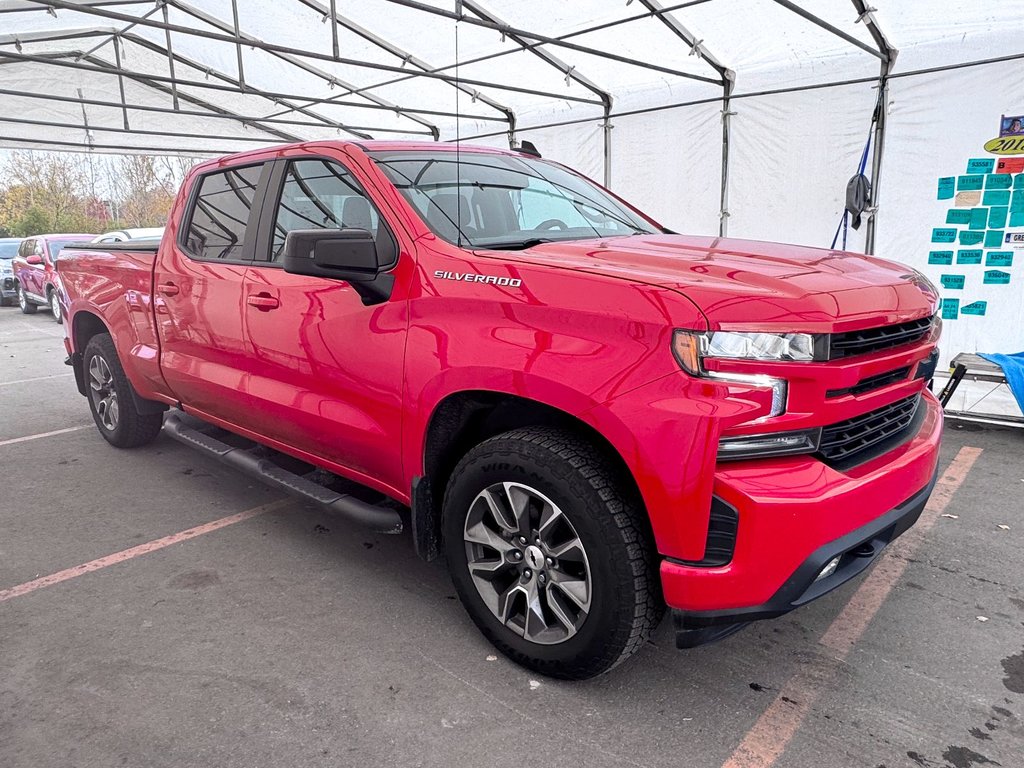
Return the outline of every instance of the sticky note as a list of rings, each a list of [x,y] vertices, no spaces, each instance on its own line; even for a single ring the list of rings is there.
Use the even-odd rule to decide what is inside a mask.
[[[989,190],[984,193],[982,204],[988,206],[996,206],[1009,205],[1010,201],[1010,190]]]
[[[1024,188],[1020,189],[1013,189],[1010,200],[1009,207],[1011,211],[1024,211]]]
[[[971,249],[969,250],[959,250],[957,253],[956,264],[982,264],[983,251],[980,249]]]
[[[946,199],[951,199],[954,195],[956,177],[943,177],[938,179],[938,188],[937,199],[941,200]]]
[[[954,205],[959,208],[964,207],[974,207],[980,204],[982,195],[981,191],[963,191],[956,194],[954,201]]]
[[[997,270],[986,270],[983,281],[984,284],[1009,284],[1010,280],[1010,273]]]
[[[1024,159],[1022,159],[1022,172],[1015,176],[1013,184],[1014,189],[1024,189]]]
[[[959,241],[961,245],[965,245],[967,246],[980,244],[984,239],[985,233],[981,231],[975,231],[961,230],[959,233]]]
[[[928,258],[928,264],[935,265],[951,265],[953,262],[953,251],[930,251]]]
[[[995,162],[994,158],[977,158],[968,160],[967,169],[967,174],[986,174],[990,173],[994,170]]]
[[[943,320],[953,320],[958,318],[959,299],[951,299],[945,298],[941,300],[940,306],[941,316]]]
[[[975,301],[961,307],[961,313],[965,315],[985,316],[986,312],[987,306],[987,301]]]
[[[970,210],[969,229],[974,230],[983,230],[987,228],[988,220],[988,208],[975,208]]]
[[[987,254],[985,262],[986,266],[995,266],[1008,267],[1012,266],[1013,260],[1013,251],[992,251]]]
[[[970,222],[971,214],[970,210],[953,208],[948,210],[946,220],[946,224],[967,224]]]
[[[1024,172],[1024,158],[999,158],[996,164],[996,172],[1004,174],[1018,174]]]
[[[958,177],[957,186],[958,191],[964,191],[981,190],[983,187],[984,179],[984,175],[963,175]]]
[[[1014,227],[1020,226],[1024,226],[1024,211],[1011,211],[1009,218],[1009,226]]]
[[[991,228],[1002,228],[1006,226],[1008,211],[1008,206],[993,206],[989,211],[988,226]]]
[[[984,248],[997,248],[1002,247],[1004,231],[1002,230],[990,230],[985,233]]]
[[[1006,174],[995,173],[985,176],[985,190],[991,189],[1002,190],[1010,189],[1012,185],[1012,176]]]
[[[957,234],[957,229],[939,228],[934,228],[932,231],[932,236],[931,241],[938,243],[950,243],[955,241]]]
[[[962,290],[965,282],[965,276],[960,275],[942,274],[940,280],[941,284],[944,288],[952,290]]]

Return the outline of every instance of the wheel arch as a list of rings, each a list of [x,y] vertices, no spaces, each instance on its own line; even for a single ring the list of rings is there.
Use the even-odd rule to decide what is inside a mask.
[[[101,318],[93,312],[86,310],[79,310],[72,316],[70,333],[74,351],[71,358],[77,386],[79,391],[83,396],[87,395],[84,370],[84,360],[83,355],[86,346],[93,337],[102,333],[110,334],[110,330]]]
[[[464,390],[451,393],[438,402],[430,416],[423,436],[421,473],[413,479],[411,521],[417,554],[428,561],[439,555],[443,499],[448,480],[457,463],[472,447],[489,438],[517,428],[532,426],[547,426],[558,427],[577,434],[597,445],[618,471],[639,505],[643,508],[643,497],[628,464],[614,444],[596,428],[582,418],[552,405],[519,395],[490,390]],[[648,521],[648,534],[653,535]]]

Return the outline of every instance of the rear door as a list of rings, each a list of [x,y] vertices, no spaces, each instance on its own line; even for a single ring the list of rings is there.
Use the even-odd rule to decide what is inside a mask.
[[[400,451],[403,363],[407,327],[406,300],[413,271],[411,253],[400,248],[396,232],[381,216],[380,209],[345,165],[333,158],[305,156],[277,162],[264,207],[261,240],[245,286],[245,312],[252,365],[248,388],[267,437],[350,470],[347,474],[383,490],[402,486]],[[367,307],[350,284],[340,280],[285,273],[280,264],[286,234],[293,229],[359,227],[373,232],[382,261],[393,264],[396,280],[390,300]]]
[[[187,408],[234,425],[246,425],[251,416],[247,391],[247,356],[243,286],[248,264],[252,261],[260,198],[266,182],[267,167],[262,162],[210,171],[194,180],[187,206],[174,232],[163,241],[154,271],[154,307],[161,345],[161,369],[169,388]]]

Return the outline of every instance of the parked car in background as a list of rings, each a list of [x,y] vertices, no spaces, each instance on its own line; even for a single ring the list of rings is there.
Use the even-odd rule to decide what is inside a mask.
[[[17,254],[13,261],[13,267],[15,286],[19,306],[24,314],[34,314],[39,306],[47,306],[58,323],[62,323],[62,313],[54,264],[61,249],[70,244],[89,244],[96,235],[81,233],[79,234],[47,234],[26,238],[21,243]]]
[[[92,243],[114,243],[130,241],[134,241],[140,239],[159,239],[163,236],[164,227],[154,227],[152,228],[134,228],[114,231],[105,233],[92,239]]]
[[[14,301],[17,296],[13,268],[13,260],[16,255],[22,238],[0,238],[0,306],[6,306]]]

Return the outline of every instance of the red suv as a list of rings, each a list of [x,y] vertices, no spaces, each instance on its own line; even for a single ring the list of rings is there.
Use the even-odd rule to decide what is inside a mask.
[[[56,272],[54,266],[57,256],[62,248],[73,243],[88,243],[96,235],[90,234],[47,234],[27,238],[23,241],[13,262],[14,276],[18,302],[22,312],[26,314],[34,314],[39,306],[48,306],[58,324],[62,322],[62,316]]]

